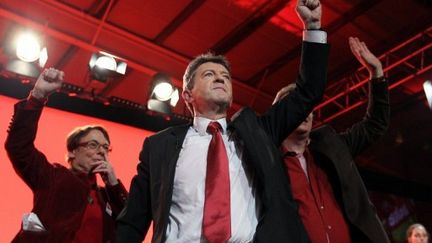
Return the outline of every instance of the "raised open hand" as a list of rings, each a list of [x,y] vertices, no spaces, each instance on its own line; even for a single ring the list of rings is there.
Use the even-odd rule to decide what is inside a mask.
[[[370,52],[367,46],[364,42],[362,42],[356,37],[349,37],[349,42],[350,48],[352,52],[357,59],[362,65],[366,67],[369,72],[370,78],[375,78],[382,77],[383,75],[382,63],[381,62],[372,52]]]

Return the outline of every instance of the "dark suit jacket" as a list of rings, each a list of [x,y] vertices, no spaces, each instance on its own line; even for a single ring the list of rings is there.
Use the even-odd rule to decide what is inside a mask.
[[[258,117],[252,109],[246,108],[236,114],[228,125],[229,135],[244,148],[244,159],[254,170],[257,180],[259,197],[263,210],[260,216],[254,239],[258,242],[307,242],[308,238],[302,224],[297,215],[297,210],[292,198],[286,175],[282,166],[280,154],[278,148],[284,138],[300,124],[321,99],[325,84],[328,52],[328,45],[304,42],[303,46],[300,73],[297,83],[297,89],[290,95],[270,108],[264,115]],[[140,162],[137,169],[138,173],[132,180],[128,202],[118,219],[118,242],[141,242],[147,231],[152,220],[154,224],[153,237],[153,242],[164,242],[172,196],[174,175],[177,160],[189,125],[168,129],[150,137],[145,140],[140,156]]]
[[[45,232],[35,232],[25,231],[21,229],[12,242],[70,242],[75,238],[75,233],[79,228],[88,202],[88,198],[91,188],[85,175],[78,175],[73,173],[65,167],[59,164],[50,164],[44,154],[39,151],[35,148],[33,143],[36,136],[38,122],[42,109],[24,109],[25,101],[21,101],[15,105],[15,111],[9,129],[5,145],[9,157],[16,172],[30,188],[34,196],[33,207],[32,211],[37,215],[47,231]],[[115,238],[114,220],[123,207],[127,196],[127,192],[120,181],[118,185],[98,188],[100,199],[105,203],[102,207],[104,225],[103,230],[104,242],[114,242]],[[112,216],[109,215],[106,209],[108,203],[112,211]]]
[[[324,126],[312,131],[310,136],[311,140],[309,148],[314,157],[314,161],[327,172],[331,181],[337,199],[350,225],[352,238],[354,242],[372,242],[379,243],[390,242],[379,219],[376,214],[375,208],[370,201],[365,187],[355,164],[352,158],[361,152],[377,139],[384,134],[388,126],[390,113],[389,108],[388,85],[386,81],[379,83],[373,83],[370,85],[368,109],[366,115],[363,120],[357,123],[343,133],[336,133],[330,126]]]

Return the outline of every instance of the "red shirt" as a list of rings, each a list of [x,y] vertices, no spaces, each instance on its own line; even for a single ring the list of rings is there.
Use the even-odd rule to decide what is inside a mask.
[[[103,242],[103,214],[102,210],[101,205],[103,205],[99,199],[96,183],[96,178],[92,176],[89,180],[91,187],[90,193],[88,197],[88,202],[81,223],[80,227],[75,235],[74,243],[98,243]]]
[[[299,155],[289,156],[285,156],[284,162],[290,179],[293,196],[299,207],[298,212],[309,236],[312,243],[351,243],[348,225],[338,204],[335,198],[332,187],[324,170],[316,165],[312,156],[307,149],[304,154],[308,178],[300,165]]]

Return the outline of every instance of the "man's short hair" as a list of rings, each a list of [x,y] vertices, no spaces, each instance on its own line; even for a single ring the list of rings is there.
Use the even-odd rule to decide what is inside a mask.
[[[74,149],[78,148],[81,138],[85,137],[88,134],[93,130],[97,130],[101,132],[106,139],[107,139],[108,143],[110,143],[110,139],[107,131],[103,126],[99,125],[84,125],[86,126],[82,126],[74,128],[67,136],[66,143],[68,152],[72,152]],[[69,158],[66,159],[69,161]]]
[[[280,89],[276,95],[274,100],[272,104],[274,104],[281,100],[283,98],[288,95],[296,88],[296,84],[294,83],[292,83]]]
[[[194,77],[197,69],[203,64],[209,62],[211,62],[219,64],[223,66],[227,69],[230,74],[231,72],[231,68],[230,64],[226,58],[222,55],[216,55],[211,52],[207,52],[209,53],[202,54],[196,57],[190,62],[185,71],[183,78],[183,90],[189,90],[193,88],[194,84]]]

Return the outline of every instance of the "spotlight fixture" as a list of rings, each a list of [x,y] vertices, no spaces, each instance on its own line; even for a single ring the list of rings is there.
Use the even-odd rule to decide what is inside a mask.
[[[89,62],[89,66],[91,70],[95,70],[96,72],[105,70],[113,72],[119,74],[124,75],[126,72],[127,64],[119,58],[111,54],[104,52],[100,51],[102,52],[92,54],[92,55]]]
[[[173,107],[175,107],[179,99],[179,91],[176,87],[172,85],[172,81],[168,75],[164,73],[156,73],[151,80],[151,85],[150,90],[149,99],[147,103],[147,108],[150,110],[162,113],[169,114],[171,113]]]
[[[39,65],[41,68],[44,67],[46,62],[48,58],[47,49],[46,47],[41,48],[41,44],[37,36],[30,32],[26,32],[21,34],[17,37],[16,44],[16,56],[21,60],[25,62],[32,63],[39,59]]]
[[[95,90],[100,90],[104,88],[107,84],[109,82],[116,78],[120,77],[126,73],[127,63],[118,57],[108,53],[100,51],[102,52],[92,54],[89,63],[90,74],[90,78],[88,88]]]
[[[48,59],[48,53],[47,48],[42,46],[40,39],[37,35],[31,32],[27,31],[28,32],[22,32],[18,34],[13,42],[12,49],[10,54],[14,53],[15,57],[8,61],[5,68],[9,71],[25,77],[36,78],[39,76],[41,70],[45,65]]]
[[[432,108],[432,81],[430,80],[426,80],[423,84],[424,91],[426,96],[428,105],[431,110]]]

